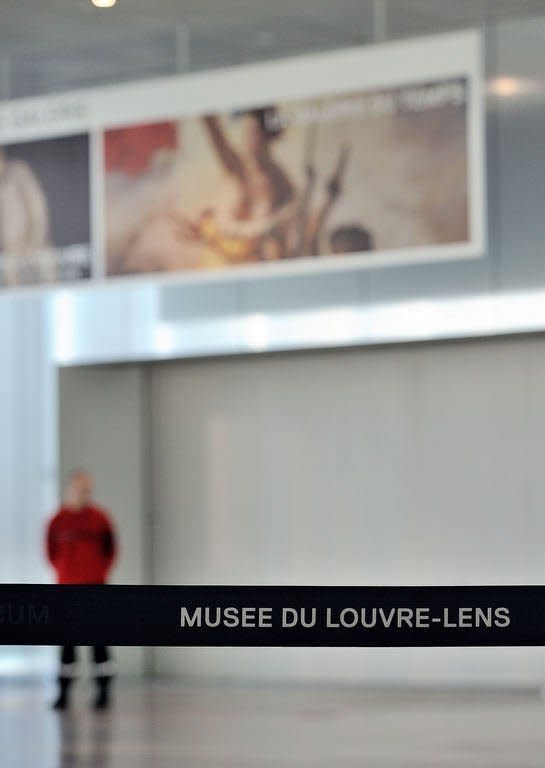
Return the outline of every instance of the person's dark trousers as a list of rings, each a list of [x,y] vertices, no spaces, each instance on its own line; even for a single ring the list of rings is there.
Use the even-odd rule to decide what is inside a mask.
[[[94,705],[98,709],[104,709],[108,707],[110,702],[110,688],[112,677],[112,664],[109,649],[104,646],[92,646],[93,672],[97,688],[97,692]],[[59,695],[53,706],[57,709],[62,710],[68,708],[70,689],[74,680],[77,676],[77,651],[75,646],[66,645],[61,648],[60,655],[60,670],[58,679],[59,685]]]
[[[94,704],[96,709],[107,709],[110,703],[110,689],[113,672],[111,657],[109,650],[106,646],[93,646],[94,675],[97,688],[97,693]]]

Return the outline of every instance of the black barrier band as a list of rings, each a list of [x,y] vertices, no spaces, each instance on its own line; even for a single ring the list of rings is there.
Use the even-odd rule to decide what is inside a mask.
[[[102,586],[0,585],[0,644],[44,645],[191,646],[339,646],[528,646],[545,645],[545,586],[389,587],[155,586]]]

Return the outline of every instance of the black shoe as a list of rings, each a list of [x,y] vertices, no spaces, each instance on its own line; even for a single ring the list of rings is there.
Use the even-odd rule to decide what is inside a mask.
[[[53,703],[51,706],[52,709],[58,711],[63,711],[68,709],[68,701],[67,697],[61,694]]]
[[[93,704],[94,709],[99,711],[108,709],[110,706],[110,679],[108,678],[96,680],[98,688],[96,697]]]
[[[60,679],[59,684],[60,688],[58,698],[52,703],[52,709],[58,711],[63,711],[68,709],[69,703],[69,699],[68,694],[71,681],[64,679]]]

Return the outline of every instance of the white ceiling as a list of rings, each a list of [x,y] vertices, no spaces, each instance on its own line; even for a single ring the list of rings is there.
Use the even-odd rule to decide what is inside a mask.
[[[508,18],[545,14],[545,0],[120,0],[113,10],[98,10],[87,0],[0,0],[0,97],[21,96],[74,87],[167,74],[188,68],[200,69],[311,51],[323,50],[372,41],[378,29],[390,39],[485,24]]]

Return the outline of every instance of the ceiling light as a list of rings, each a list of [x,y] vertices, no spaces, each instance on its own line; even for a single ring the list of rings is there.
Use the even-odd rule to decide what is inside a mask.
[[[91,0],[94,6],[100,8],[108,8],[112,7],[116,4],[117,0]]]

